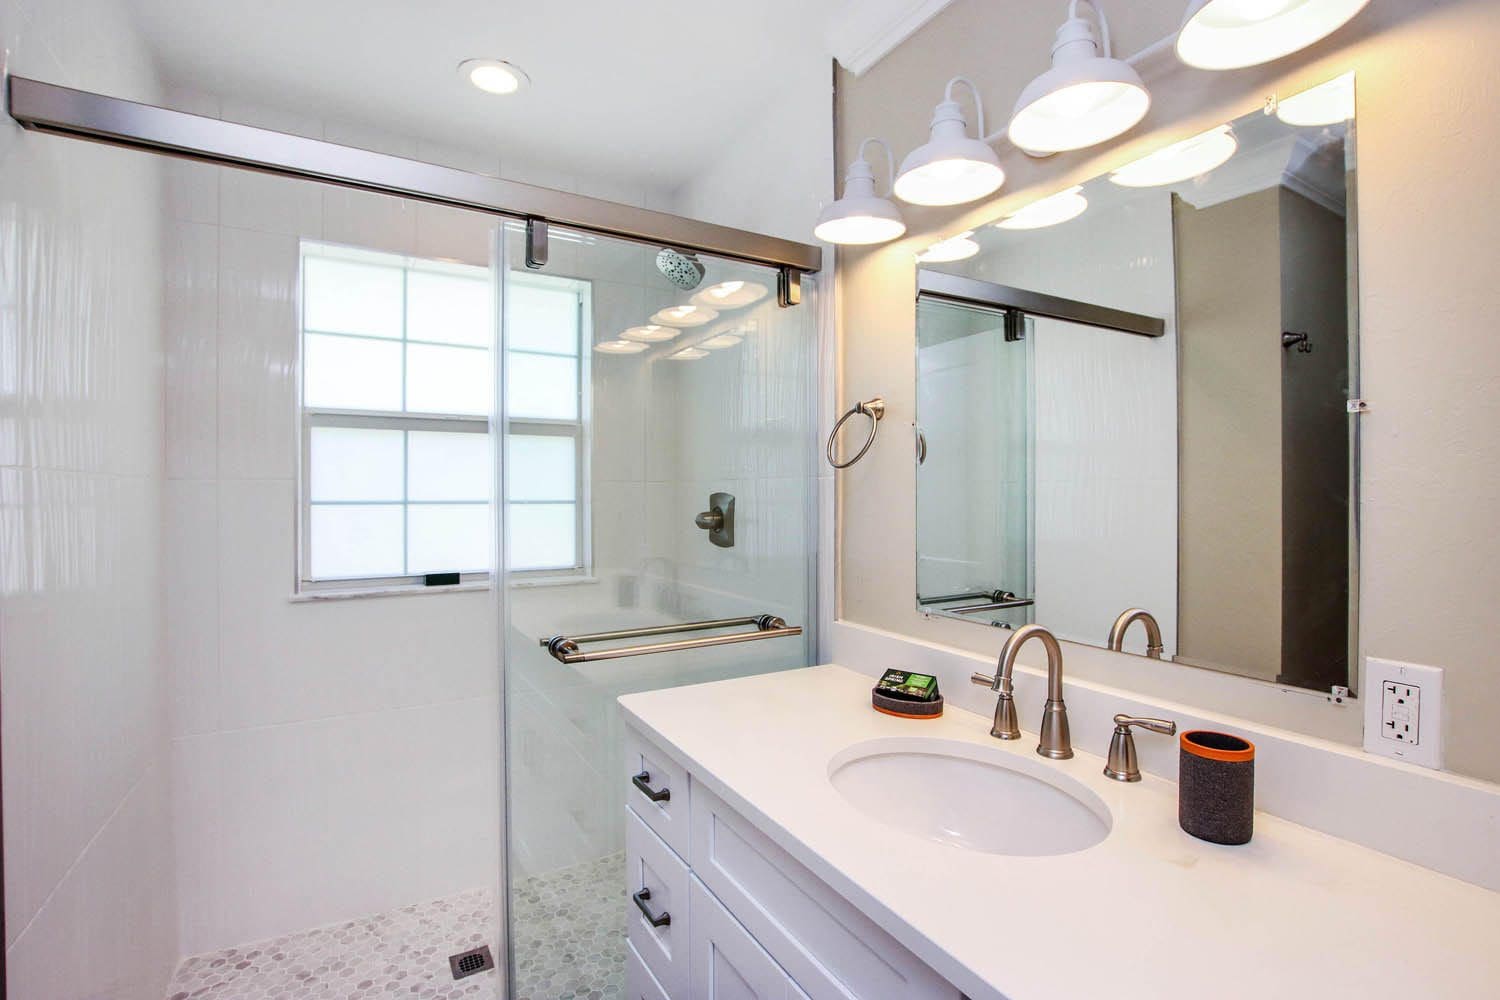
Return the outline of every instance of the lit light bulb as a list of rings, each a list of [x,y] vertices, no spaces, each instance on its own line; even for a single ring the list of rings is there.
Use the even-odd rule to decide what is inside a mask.
[[[607,354],[634,354],[646,350],[648,345],[640,342],[620,340],[602,342],[595,345],[595,351]]]
[[[1000,228],[1011,230],[1029,230],[1043,228],[1067,222],[1081,215],[1088,208],[1088,202],[1082,193],[1081,185],[1030,203],[996,224]]]
[[[933,244],[916,256],[919,263],[944,263],[960,261],[975,256],[980,250],[979,244],[973,240],[974,231],[969,231]]]
[[[1206,174],[1231,158],[1237,150],[1238,143],[1231,128],[1226,124],[1165,147],[1122,167],[1111,174],[1110,179],[1113,183],[1127,187],[1140,188],[1171,184]]]
[[[680,331],[675,329],[656,324],[647,324],[647,325],[632,327],[622,332],[619,336],[624,340],[650,343],[667,341],[673,339],[679,335]]]
[[[1183,62],[1199,69],[1218,70],[1236,69],[1269,62],[1309,46],[1339,29],[1366,6],[1370,0],[1192,0],[1176,41],[1176,51]]]
[[[1317,127],[1346,121],[1355,118],[1354,74],[1348,73],[1302,92],[1277,101],[1276,114],[1283,123],[1298,127]]]

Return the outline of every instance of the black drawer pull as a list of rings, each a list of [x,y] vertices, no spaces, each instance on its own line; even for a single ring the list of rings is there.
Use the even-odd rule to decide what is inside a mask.
[[[660,927],[669,926],[671,922],[671,917],[669,912],[664,911],[658,915],[653,914],[647,905],[651,897],[651,892],[648,887],[633,894],[631,898],[642,914],[653,927]]]
[[[653,790],[648,784],[651,775],[645,770],[631,777],[632,782],[638,790],[642,792],[647,798],[654,802],[663,802],[670,800],[670,791],[667,787],[660,790]]]

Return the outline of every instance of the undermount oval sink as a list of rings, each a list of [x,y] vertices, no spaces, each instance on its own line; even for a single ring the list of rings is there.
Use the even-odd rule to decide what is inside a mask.
[[[1106,839],[1112,823],[1108,808],[1096,794],[1039,758],[1034,761],[1013,753],[951,740],[919,738],[886,738],[859,743],[837,754],[829,764],[829,782],[847,801],[873,820],[918,836],[978,852],[1025,856],[1061,855],[1084,850]]]

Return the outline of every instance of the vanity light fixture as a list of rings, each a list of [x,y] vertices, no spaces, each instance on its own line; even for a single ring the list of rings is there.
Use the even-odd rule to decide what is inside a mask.
[[[1276,114],[1283,123],[1297,127],[1318,127],[1347,121],[1355,117],[1354,74],[1348,73],[1324,83],[1276,101]]]
[[[676,352],[668,356],[668,360],[676,360],[681,361],[696,360],[708,356],[709,351],[701,350],[696,348],[689,347]]]
[[[649,324],[628,328],[619,335],[619,339],[629,341],[652,343],[668,341],[678,336],[681,332],[676,329],[656,324]]]
[[[1238,142],[1231,127],[1226,124],[1160,149],[1122,167],[1112,173],[1109,178],[1115,184],[1132,188],[1142,188],[1172,184],[1203,175],[1222,165],[1234,155],[1238,148]]]
[[[916,256],[919,263],[946,263],[964,260],[977,255],[981,247],[972,238],[974,234],[972,230],[933,244]]]
[[[1176,40],[1176,53],[1185,64],[1207,70],[1237,69],[1272,61],[1313,44],[1343,26],[1368,4],[1369,0],[1191,0]]]
[[[693,296],[690,300],[693,304],[718,309],[735,309],[750,305],[763,299],[768,293],[766,286],[757,283],[740,280],[730,280],[721,282],[704,289]]]
[[[743,337],[730,333],[725,333],[707,339],[698,343],[697,347],[709,350],[719,350],[729,348],[741,344]]]
[[[718,314],[715,310],[701,306],[687,304],[662,309],[651,317],[651,323],[656,324],[684,328],[701,326],[717,318]]]
[[[493,95],[507,95],[515,93],[529,85],[531,79],[523,70],[509,62],[493,59],[467,59],[458,65],[459,74],[477,89]]]
[[[869,245],[883,243],[898,238],[906,232],[906,225],[897,206],[889,198],[890,191],[883,197],[876,194],[873,171],[864,154],[870,144],[877,143],[885,150],[889,177],[894,178],[894,158],[889,146],[883,139],[867,138],[861,142],[857,156],[846,172],[843,197],[836,199],[823,210],[814,229],[814,238],[838,245]]]
[[[624,355],[638,353],[647,349],[648,345],[642,342],[625,340],[613,340],[596,343],[594,350],[599,353]]]
[[[961,106],[953,98],[954,86],[961,83],[968,87],[974,99],[977,114],[978,136],[985,135],[982,99],[974,83],[963,77],[955,77],[946,84],[944,100],[935,108],[928,142],[906,156],[893,185],[894,196],[909,203],[930,206],[946,206],[968,203],[988,195],[1000,188],[1006,178],[998,156],[983,138],[970,138]]]
[[[1009,230],[1033,230],[1061,224],[1078,217],[1087,209],[1088,203],[1080,185],[1030,203],[996,223],[997,227]]]
[[[1070,0],[1068,18],[1057,31],[1052,50],[1052,67],[1031,81],[1017,100],[1008,131],[1011,142],[1026,152],[1045,154],[1085,148],[1112,139],[1136,125],[1150,108],[1151,98],[1140,76],[1128,62],[1113,58],[1107,17],[1094,0]],[[1078,15],[1079,2],[1087,3],[1099,25],[1097,32],[1094,24]]]

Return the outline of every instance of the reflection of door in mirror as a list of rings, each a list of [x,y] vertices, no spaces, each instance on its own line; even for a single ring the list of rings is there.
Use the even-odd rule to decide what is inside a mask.
[[[1276,186],[1199,209],[1174,198],[1182,388],[1179,660],[1222,669],[1263,671],[1262,678],[1317,689],[1348,683],[1349,447],[1345,402],[1349,394],[1348,308],[1345,275],[1346,239],[1344,217],[1285,186]]]
[[[919,302],[917,430],[926,446],[919,458],[917,514],[922,545],[917,557],[918,598],[921,606],[936,613],[953,614],[1005,627],[1015,627],[1033,621],[1029,601],[1033,594],[1030,497],[1032,493],[1031,342],[1014,331],[1007,341],[1005,310],[981,308],[923,297]]]

